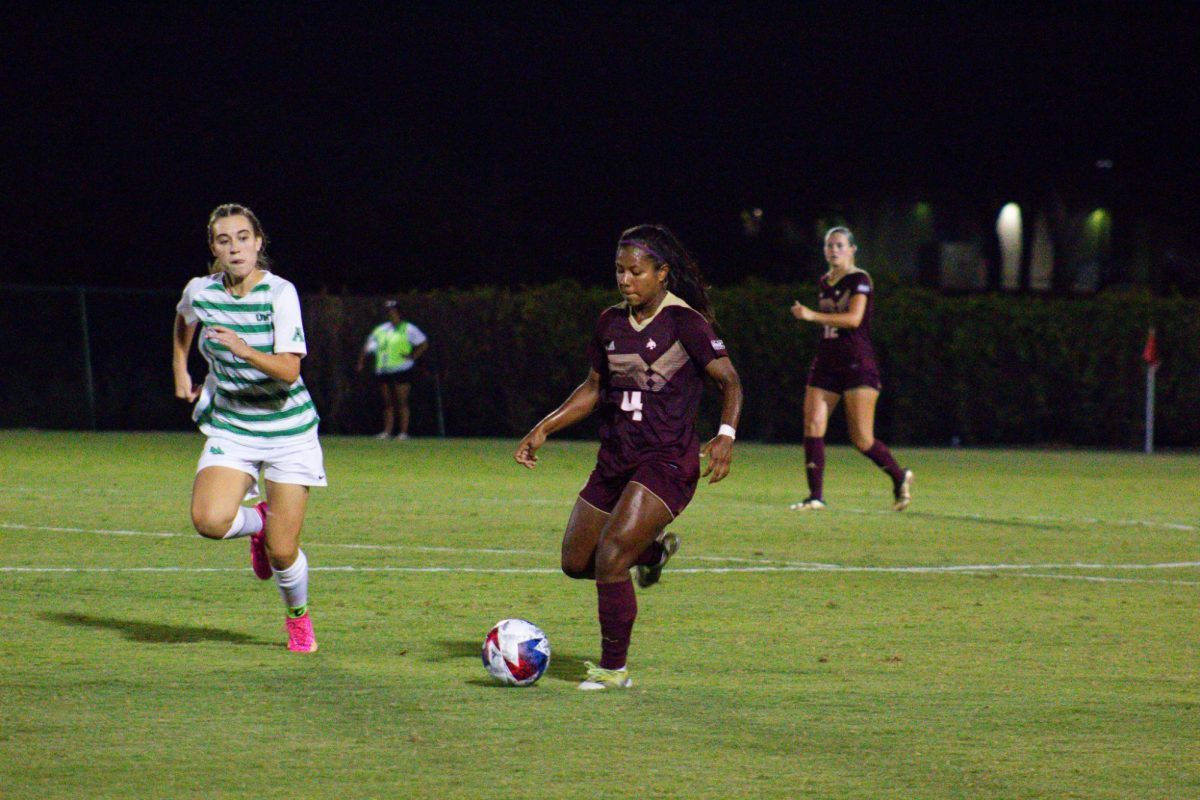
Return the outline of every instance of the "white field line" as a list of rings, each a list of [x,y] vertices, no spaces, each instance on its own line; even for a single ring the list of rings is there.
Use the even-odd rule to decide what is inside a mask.
[[[672,574],[782,572],[846,572],[937,573],[961,575],[984,575],[995,574],[985,569],[969,571],[959,569],[949,570],[927,567],[870,568],[840,567],[834,569],[811,567],[764,566],[759,567],[701,568],[672,569]],[[315,572],[359,573],[437,573],[555,575],[561,574],[558,569],[538,568],[415,567],[401,566],[347,566],[314,566],[309,569]],[[0,567],[0,573],[193,573],[246,572],[248,568],[160,567]],[[1017,572],[1009,573],[1006,577],[1113,583],[1155,584],[1200,587],[1200,581],[1130,578]]]
[[[929,511],[914,508],[908,516],[1002,524],[1016,522],[1119,527],[1137,527],[1183,531],[1200,531],[1200,525],[1143,519],[1106,519],[1095,517],[1072,517],[1068,516],[1007,514],[991,515],[971,513],[949,513]],[[834,506],[821,513],[837,515],[843,513],[861,515],[894,517],[896,512],[889,510],[855,508]],[[36,487],[12,486],[0,486],[0,494],[7,493],[33,495],[52,500],[58,497],[57,493]],[[733,505],[780,510],[786,514],[786,503],[734,499],[728,502]],[[548,498],[526,498],[519,502],[525,505],[554,506],[570,507],[570,501]],[[491,505],[513,505],[513,498],[477,496],[469,499],[471,503]],[[123,495],[128,494],[143,495],[122,490],[85,488],[72,490],[74,494]],[[409,511],[419,512],[444,506],[418,502],[407,505]],[[12,527],[1,524],[0,527]]]
[[[706,556],[688,554],[680,559],[720,562],[736,562],[789,570],[923,572],[982,571],[1041,569],[1159,569],[1200,567],[1200,561],[1117,564],[1078,562],[1020,564],[989,564],[883,567],[849,566],[819,562],[798,562],[767,557],[750,558],[733,556]],[[307,542],[305,548],[336,548],[362,550],[402,551],[469,554],[520,555],[552,557],[558,554],[549,551],[508,548],[471,548],[467,547]],[[198,534],[188,533],[25,525],[0,522],[0,529],[52,532],[81,533],[98,535],[198,538]]]
[[[1025,577],[1112,582],[1165,583],[1200,586],[1200,582],[1055,574],[1034,574],[1026,570],[1148,570],[1200,568],[1200,561],[1110,564],[1082,562],[1021,564],[998,563],[994,564],[889,566],[861,566],[811,562],[793,562],[765,557],[756,559],[728,556],[682,556],[680,560],[741,563],[746,566],[714,567],[681,567],[672,569],[673,574],[772,573],[799,572],[886,573],[899,574],[987,574],[1001,572],[1020,573]],[[500,568],[455,566],[439,567],[387,566],[313,566],[313,571],[350,572],[474,573],[517,574],[557,574],[560,570],[551,568]],[[528,555],[550,558],[557,554],[546,551],[500,548],[470,548],[441,546],[383,545],[344,543],[307,543],[305,547],[471,554],[506,555]],[[0,567],[1,573],[139,572],[241,572],[243,568],[164,567]],[[25,525],[0,522],[0,529],[101,535],[194,538],[195,534],[172,532]]]

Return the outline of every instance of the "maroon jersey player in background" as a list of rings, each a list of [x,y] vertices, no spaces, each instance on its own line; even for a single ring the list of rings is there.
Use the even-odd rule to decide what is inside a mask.
[[[855,447],[889,475],[893,484],[894,510],[903,511],[910,504],[913,473],[900,467],[885,444],[874,437],[875,408],[882,385],[870,337],[874,293],[870,275],[855,266],[856,246],[852,232],[843,226],[829,229],[825,237],[824,254],[830,270],[819,281],[819,312],[795,302],[791,310],[796,319],[821,325],[817,354],[810,369],[804,403],[804,447],[809,497],[790,506],[792,510],[817,510],[826,508],[823,496],[824,438],[829,418],[844,395],[850,438]]]
[[[549,435],[580,420],[599,408],[601,441],[596,466],[576,501],[562,543],[562,570],[571,578],[596,580],[602,656],[598,666],[591,664],[579,689],[598,690],[630,687],[626,657],[638,608],[629,569],[636,566],[639,586],[653,585],[678,545],[678,538],[664,528],[686,508],[699,482],[701,454],[709,459],[704,473],[713,484],[728,475],[742,400],[741,383],[721,340],[714,334],[708,297],[695,261],[667,228],[642,224],[622,233],[616,253],[616,282],[625,301],[602,312],[588,347],[589,375],[558,408],[541,420],[519,443],[514,459],[530,469],[538,462],[535,453]],[[719,433],[701,449],[694,427],[706,375],[712,378],[724,393]]]

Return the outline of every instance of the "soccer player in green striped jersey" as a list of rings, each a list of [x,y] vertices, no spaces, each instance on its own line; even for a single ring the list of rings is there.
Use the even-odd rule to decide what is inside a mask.
[[[198,533],[213,540],[249,537],[254,575],[264,580],[275,577],[287,610],[288,649],[304,653],[318,650],[308,609],[308,564],[299,542],[310,486],[326,486],[323,457],[317,434],[319,418],[300,373],[300,361],[307,352],[298,296],[294,285],[269,271],[264,249],[266,238],[259,220],[248,207],[227,203],[212,211],[208,226],[209,247],[214,258],[208,276],[191,279],[178,304],[173,333],[173,368],[176,398],[195,403],[193,418],[208,438],[201,453],[192,492],[191,517]],[[188,370],[188,354],[200,328],[197,347],[210,369],[202,385],[194,384]],[[259,496],[260,472],[265,486],[265,500],[252,507],[242,506],[243,499]]]

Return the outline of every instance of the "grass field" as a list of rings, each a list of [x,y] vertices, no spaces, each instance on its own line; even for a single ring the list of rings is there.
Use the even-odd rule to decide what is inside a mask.
[[[1044,451],[904,450],[897,455],[917,473],[915,503],[906,514],[891,514],[888,481],[849,447],[830,449],[826,514],[789,514],[786,504],[802,496],[799,448],[738,443],[732,477],[701,490],[676,527],[684,543],[660,585],[640,592],[628,692],[578,693],[583,660],[599,656],[594,587],[557,572],[560,531],[594,456],[594,443],[551,441],[533,474],[512,464],[510,441],[325,439],[330,488],[314,492],[303,544],[312,564],[311,602],[321,652],[310,656],[286,652],[278,591],[250,575],[246,541],[210,542],[192,534],[186,511],[199,435],[0,432],[0,798],[480,797],[609,798],[1197,798],[1200,787],[1200,456]],[[554,650],[550,670],[532,689],[492,685],[478,660],[481,640],[494,621],[511,615],[531,618],[548,633]]]

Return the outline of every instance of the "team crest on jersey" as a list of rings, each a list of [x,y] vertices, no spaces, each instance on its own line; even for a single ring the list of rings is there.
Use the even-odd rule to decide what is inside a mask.
[[[652,350],[656,349],[657,345],[653,339],[647,340],[646,347],[647,349]]]

